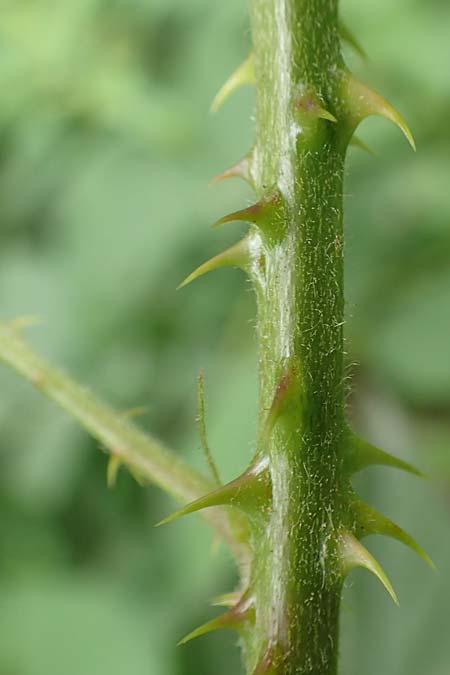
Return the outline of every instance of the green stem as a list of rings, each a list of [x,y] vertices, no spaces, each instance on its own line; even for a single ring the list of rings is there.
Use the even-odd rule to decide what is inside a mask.
[[[404,120],[381,96],[351,75],[340,55],[337,0],[250,0],[254,53],[232,76],[215,101],[219,104],[225,94],[240,84],[255,80],[257,88],[256,143],[253,153],[217,178],[240,176],[256,188],[258,203],[222,217],[217,224],[241,219],[253,223],[243,240],[197,268],[182,285],[223,264],[245,268],[253,282],[257,293],[260,382],[259,431],[256,457],[244,474],[206,494],[213,486],[153,440],[34,354],[11,326],[0,326],[0,356],[72,415],[110,450],[113,458],[109,475],[112,482],[120,462],[182,500],[195,500],[163,522],[206,508],[205,515],[227,540],[241,565],[241,589],[225,599],[230,610],[190,633],[182,642],[224,626],[240,632],[248,674],[257,675],[337,675],[339,609],[343,578],[357,565],[375,574],[395,601],[395,592],[379,564],[359,541],[370,534],[383,534],[399,540],[430,562],[426,554],[407,533],[358,497],[351,484],[351,475],[369,465],[382,464],[418,473],[413,467],[358,438],[346,424],[344,413],[343,338],[344,308],[343,283],[343,227],[342,200],[345,151],[359,122],[369,115],[380,115],[398,125],[414,148],[414,140]],[[200,431],[207,455],[203,392],[199,384]]]
[[[275,236],[265,237],[265,274],[258,287],[258,329],[260,340],[260,426],[265,429],[267,414],[277,399],[275,424],[260,451],[269,456],[272,485],[272,509],[264,546],[267,557],[257,573],[265,580],[258,587],[256,634],[261,636],[260,672],[282,675],[334,675],[337,667],[339,608],[343,574],[336,548],[341,525],[340,484],[344,427],[343,362],[343,269],[342,192],[344,153],[332,118],[339,112],[339,80],[335,74],[342,65],[338,34],[337,0],[251,0],[251,14],[257,94],[257,135],[254,175],[259,198],[273,191],[282,196],[283,217]]]
[[[129,419],[100,401],[84,387],[79,385],[62,372],[41,358],[20,336],[17,324],[13,323],[0,323],[0,359],[9,365],[31,382],[34,386],[71,415],[109,452],[114,460],[127,466],[132,473],[141,480],[155,484],[181,502],[191,501],[210,491],[215,484],[205,478],[155,439],[132,424]],[[215,509],[204,512],[204,516],[214,528],[229,544],[239,562],[245,567],[248,553],[245,545],[236,540],[235,532],[231,529],[228,514],[223,510]]]

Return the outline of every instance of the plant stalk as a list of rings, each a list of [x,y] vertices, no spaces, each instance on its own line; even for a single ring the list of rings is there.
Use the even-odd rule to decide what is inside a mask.
[[[276,419],[270,434],[260,432],[261,451],[269,456],[272,488],[272,510],[266,534],[266,558],[259,571],[265,579],[257,605],[256,634],[264,635],[265,647],[256,672],[284,675],[334,675],[337,670],[339,607],[343,576],[336,548],[341,524],[340,484],[344,422],[343,353],[343,236],[342,195],[344,155],[332,118],[339,110],[339,86],[335,73],[342,64],[338,32],[337,0],[251,0],[251,20],[257,93],[257,121],[254,172],[257,193],[260,198],[273,191],[282,196],[283,210],[282,223],[275,236],[265,238],[265,272],[257,289],[260,381],[260,429],[267,429],[267,412],[276,408]]]
[[[113,409],[98,399],[85,387],[80,385],[38,355],[20,336],[20,322],[0,323],[0,360],[9,365],[31,382],[34,386],[73,417],[95,438],[117,463],[125,465],[139,482],[155,484],[182,503],[192,500],[213,489],[214,483],[204,477],[192,468],[181,458],[166,448],[158,441],[135,426],[127,416]],[[229,518],[223,510],[215,509],[203,513],[216,531],[228,544],[243,568],[247,566],[248,548],[236,539],[235,533],[230,526]]]
[[[415,468],[358,437],[344,420],[343,174],[346,150],[359,123],[368,115],[379,115],[398,125],[414,149],[414,139],[404,119],[383,97],[355,78],[345,66],[340,53],[338,0],[250,0],[253,53],[232,75],[215,99],[214,108],[238,85],[256,81],[256,145],[250,154],[215,180],[239,176],[255,187],[257,203],[219,218],[217,225],[240,219],[251,223],[249,231],[241,241],[201,265],[181,285],[225,264],[240,267],[248,273],[256,290],[259,349],[259,429],[256,455],[245,473],[224,485],[206,480],[158,443],[35,354],[19,336],[20,323],[0,324],[0,357],[73,416],[109,450],[108,483],[113,484],[119,466],[124,463],[138,480],[150,480],[182,501],[194,500],[160,523],[205,509],[204,515],[229,544],[240,567],[241,587],[221,600],[229,610],[189,633],[182,643],[216,629],[231,628],[240,633],[247,672],[252,675],[337,675],[339,611],[343,579],[355,566],[364,567],[378,578],[395,602],[396,594],[383,569],[359,540],[373,533],[389,536],[405,544],[432,565],[428,556],[409,534],[357,496],[350,481],[353,474],[373,464],[394,467],[419,475]],[[199,385],[200,433],[208,460],[215,471],[205,435],[202,381]],[[356,46],[349,31],[345,35]]]

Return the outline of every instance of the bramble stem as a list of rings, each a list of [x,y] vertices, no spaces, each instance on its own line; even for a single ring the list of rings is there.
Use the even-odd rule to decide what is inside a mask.
[[[259,427],[256,454],[245,473],[224,485],[214,485],[34,353],[18,335],[17,326],[0,324],[0,357],[81,422],[113,454],[108,477],[113,483],[118,466],[124,462],[133,474],[148,479],[189,504],[162,522],[202,510],[230,545],[241,568],[240,589],[222,598],[229,610],[191,632],[182,642],[226,626],[239,631],[247,672],[252,675],[333,675],[337,674],[339,613],[343,578],[356,566],[364,567],[377,577],[396,602],[396,595],[384,571],[360,540],[371,534],[386,535],[406,544],[428,562],[432,562],[411,536],[360,498],[352,487],[351,475],[371,465],[385,465],[420,474],[414,467],[359,438],[346,422],[344,412],[344,377],[343,184],[345,152],[359,123],[368,115],[379,115],[398,125],[414,149],[414,140],[404,119],[385,99],[353,76],[342,61],[339,36],[338,0],[250,0],[253,53],[232,75],[215,99],[215,108],[231,90],[244,83],[256,82],[256,143],[252,152],[216,180],[239,175],[256,188],[257,203],[219,218],[217,225],[240,219],[251,223],[249,233],[239,242],[203,264],[185,279],[183,286],[207,272],[227,264],[246,270],[256,290],[259,349]],[[200,433],[207,458],[215,473],[206,438],[202,378],[199,382]]]
[[[257,672],[281,675],[335,675],[337,667],[339,606],[343,576],[336,548],[341,521],[340,484],[344,427],[343,362],[343,260],[342,193],[344,151],[338,137],[334,118],[340,111],[337,71],[342,64],[338,33],[337,0],[251,0],[251,16],[257,95],[257,138],[253,173],[259,198],[270,193],[282,194],[283,220],[274,236],[265,238],[265,272],[257,289],[260,379],[260,427],[265,428],[268,412],[279,397],[277,419],[268,438],[261,432],[262,453],[269,455],[273,500],[265,548],[267,557],[259,572],[264,577],[265,601],[258,600],[257,631],[268,645]]]

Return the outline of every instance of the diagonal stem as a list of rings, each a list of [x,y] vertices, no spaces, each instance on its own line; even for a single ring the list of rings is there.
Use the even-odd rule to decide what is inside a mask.
[[[180,458],[149,435],[145,433],[119,413],[100,401],[84,387],[76,383],[65,374],[45,361],[22,338],[15,322],[0,324],[0,359],[30,381],[34,386],[57,404],[74,418],[96,439],[100,442],[117,461],[127,466],[130,471],[145,481],[153,483],[182,503],[194,500],[209,492],[214,488],[214,484],[192,468]],[[239,562],[246,564],[247,553],[246,547],[238,542],[230,524],[228,515],[225,510],[218,508],[204,512],[204,516],[217,532],[229,545]]]

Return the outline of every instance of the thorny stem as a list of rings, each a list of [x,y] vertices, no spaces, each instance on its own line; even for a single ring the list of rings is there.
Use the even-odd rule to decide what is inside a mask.
[[[251,17],[257,90],[257,134],[254,173],[259,198],[273,190],[282,195],[284,206],[284,222],[278,237],[265,245],[265,273],[257,289],[260,380],[260,423],[262,428],[277,391],[283,381],[288,402],[262,452],[269,455],[273,500],[266,545],[267,557],[260,570],[265,579],[265,602],[258,602],[256,631],[269,646],[263,671],[283,675],[334,675],[337,667],[339,609],[342,579],[336,544],[340,523],[339,487],[344,419],[343,372],[343,268],[342,191],[344,157],[333,122],[308,113],[319,106],[335,115],[339,108],[336,71],[341,64],[336,0],[251,0]]]
[[[414,149],[414,141],[405,120],[385,99],[352,76],[341,59],[338,24],[338,0],[250,0],[253,54],[234,74],[215,99],[218,105],[226,93],[241,83],[255,80],[257,90],[255,150],[242,161],[217,179],[240,175],[254,186],[259,200],[253,206],[224,216],[217,224],[239,219],[253,223],[244,239],[196,269],[182,285],[219,266],[234,265],[247,270],[257,294],[260,386],[259,427],[256,456],[247,471],[226,485],[214,486],[71,380],[35,355],[19,336],[14,325],[0,325],[0,357],[81,422],[113,454],[111,480],[120,462],[182,500],[195,500],[162,522],[206,508],[205,515],[230,544],[241,569],[241,590],[224,597],[229,611],[190,633],[182,642],[225,626],[240,631],[247,672],[256,675],[337,675],[339,609],[343,578],[357,565],[373,572],[396,602],[395,592],[380,565],[359,541],[370,534],[383,534],[403,542],[430,564],[431,560],[411,536],[356,495],[351,482],[352,475],[370,465],[386,465],[421,475],[414,467],[359,438],[347,425],[344,414],[343,357],[344,353],[343,240],[342,192],[345,152],[360,121],[369,115],[381,115],[399,126]],[[199,392],[200,432],[208,456],[201,380]],[[229,512],[208,507],[234,506]]]

